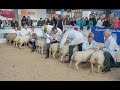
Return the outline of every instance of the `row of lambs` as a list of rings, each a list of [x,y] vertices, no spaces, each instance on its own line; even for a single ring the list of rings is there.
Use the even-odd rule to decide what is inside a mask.
[[[13,42],[13,46],[18,47],[18,43],[19,45],[20,50],[21,49],[23,44],[26,44],[27,45],[30,39],[30,36],[18,36],[14,33],[9,33],[8,35],[7,33],[6,40],[7,40],[9,45],[11,45],[12,40]]]
[[[76,52],[72,55],[70,64],[70,68],[74,60],[77,71],[78,69],[79,71],[78,67],[78,64],[82,62],[90,62],[91,66],[90,73],[92,73],[93,75],[94,71],[94,65],[97,65],[97,72],[99,72],[101,67],[102,68],[103,68],[104,56],[104,52],[101,50],[95,49],[97,50],[93,49],[95,50],[90,49],[92,50],[80,51]]]
[[[99,67],[96,68],[98,68],[97,72],[101,71],[100,70],[100,67],[103,68],[104,56],[103,51],[101,50],[99,50],[99,48],[87,50],[85,51],[77,51],[78,49],[78,47],[76,46],[73,51],[74,53],[71,58],[70,66],[70,68],[73,62],[74,61],[75,61],[75,65],[78,71],[78,64],[82,62],[90,62],[91,66],[90,74],[91,72],[93,74],[94,73],[93,69],[94,69],[93,65],[95,64]],[[59,52],[61,55],[61,62],[63,62],[63,58],[67,55],[69,48],[69,46],[68,45],[64,45],[60,50]],[[49,52],[52,52],[53,59],[55,59],[55,54],[57,53],[59,46],[59,44],[57,43],[53,44],[52,44],[50,49],[51,51]]]
[[[71,67],[72,62],[75,61],[75,65],[78,71],[78,64],[81,62],[90,62],[91,64],[91,71],[93,74],[93,65],[96,64],[98,65],[98,73],[101,66],[102,68],[104,59],[103,51],[100,50],[96,51],[94,50],[80,51],[77,52],[77,45],[74,49],[74,53],[75,52],[72,56],[71,58],[70,67]],[[18,43],[20,44],[19,46],[21,49],[22,44],[27,43],[28,43],[29,40],[29,36],[16,36],[16,34],[8,34],[6,38],[9,42],[10,45],[12,40],[13,42],[14,40],[14,44],[12,45],[16,45],[16,48]],[[58,49],[59,51],[60,55],[61,53],[61,62],[63,62],[63,58],[67,55],[69,48],[69,46],[67,44],[63,47],[59,50],[58,48],[59,48],[59,43],[54,43],[56,44],[52,44],[50,48],[50,55],[52,51],[52,55],[55,60],[55,55],[58,51]],[[42,40],[38,40],[36,44],[38,52],[39,52],[41,51],[42,55],[45,47],[45,42]]]

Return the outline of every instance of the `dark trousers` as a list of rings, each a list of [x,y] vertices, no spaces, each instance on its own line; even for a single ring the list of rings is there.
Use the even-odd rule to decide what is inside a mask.
[[[35,50],[36,48],[35,42],[30,41],[29,43],[32,45],[32,49]]]
[[[50,43],[47,43],[46,55],[46,57],[49,57],[49,53]]]
[[[56,43],[60,43],[56,40],[54,42],[48,43],[47,44],[46,56],[47,57],[49,57],[49,52],[50,44]]]
[[[115,66],[115,62],[113,58],[110,53],[106,52],[104,52],[104,58],[105,56],[104,65],[105,67],[110,68]]]
[[[69,61],[71,61],[71,57],[73,53],[73,49],[74,49],[76,45],[70,45],[69,48]],[[82,51],[82,43],[80,44],[78,44],[78,51]]]

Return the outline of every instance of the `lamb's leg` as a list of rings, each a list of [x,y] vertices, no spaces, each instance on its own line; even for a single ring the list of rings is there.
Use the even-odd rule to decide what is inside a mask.
[[[72,59],[70,62],[70,65],[69,65],[71,69],[72,65]]]
[[[92,63],[91,65],[91,69],[90,73],[94,74],[94,67]]]
[[[18,43],[16,42],[15,42],[15,43],[16,48]]]
[[[36,47],[36,51],[38,54],[38,47]]]
[[[98,65],[98,69],[97,73],[99,73],[101,65]]]
[[[63,61],[63,57],[65,56],[61,55],[61,64]]]
[[[55,54],[57,53],[53,52],[52,54],[54,61],[55,59]]]
[[[16,43],[16,42],[14,40],[13,45],[14,48]]]
[[[23,43],[19,44],[19,49],[22,49],[22,44]]]
[[[9,40],[9,45],[11,45],[11,40]]]
[[[42,56],[44,53],[44,48],[42,46],[41,51]]]
[[[80,62],[75,62],[76,69],[79,70],[78,65]]]

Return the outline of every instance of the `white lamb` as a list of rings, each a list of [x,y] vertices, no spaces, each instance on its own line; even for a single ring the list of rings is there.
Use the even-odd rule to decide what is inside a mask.
[[[60,48],[61,60],[61,62],[64,62],[63,59],[68,53],[69,51],[69,45],[64,45],[64,46]],[[73,53],[77,51],[78,51],[78,46],[75,46],[74,50],[73,48]]]
[[[30,36],[29,35],[27,36],[22,36],[18,42],[19,44],[19,48],[21,49],[23,44],[26,44],[27,45],[30,40]]]
[[[73,54],[71,58],[70,64],[70,68],[71,66],[73,61],[75,61],[75,65],[78,71],[79,69],[78,68],[78,64],[82,62],[87,62],[91,59],[90,58],[95,51],[96,50],[89,49],[91,50],[82,51],[78,51]]]
[[[18,36],[12,41],[14,41],[13,46],[17,47],[18,44],[20,39],[22,36]]]
[[[100,67],[103,67],[104,57],[104,52],[101,50],[94,52],[91,57],[90,60],[91,68],[90,73],[92,73],[93,75],[94,71],[94,66],[92,65],[96,64],[97,66],[97,72],[101,71],[100,70]]]
[[[55,43],[51,44],[50,48],[49,52],[50,50],[49,57],[51,54],[51,52],[54,60],[55,58],[55,56],[59,49],[59,45],[61,44],[58,43]]]
[[[16,33],[9,33],[8,35],[7,33],[6,40],[7,40],[9,45],[11,45],[11,43],[16,37],[17,36]]]
[[[41,39],[38,40],[37,39],[35,43],[36,47],[36,51],[39,53],[44,54],[45,45],[45,41]]]

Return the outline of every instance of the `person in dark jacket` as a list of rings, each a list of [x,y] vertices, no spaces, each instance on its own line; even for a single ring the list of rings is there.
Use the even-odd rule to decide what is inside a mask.
[[[44,21],[42,19],[41,17],[37,24],[37,26],[43,26],[44,25]]]
[[[57,25],[57,21],[55,17],[53,17],[53,21],[55,25],[56,27]]]
[[[87,26],[89,22],[88,18],[86,16],[85,21],[86,21],[85,26]]]
[[[71,19],[70,25],[74,26],[74,21]]]
[[[105,18],[103,24],[103,26],[108,27],[110,27],[110,23],[107,18]]]
[[[50,18],[49,22],[50,20],[50,24],[48,24],[53,26],[54,24],[53,18],[54,17]]]
[[[27,20],[25,16],[23,16],[21,21],[21,25],[24,26],[26,23],[27,25]]]
[[[95,26],[97,22],[95,17],[92,18],[93,22],[93,26]]]
[[[60,18],[58,22],[58,23],[57,27],[61,29],[63,32],[63,25],[62,18]]]
[[[27,24],[28,26],[32,26],[32,19],[31,21],[30,16],[28,16],[26,20],[27,20]]]
[[[1,29],[2,20],[0,20],[0,27]]]
[[[11,22],[11,27],[18,27],[19,26],[17,20],[16,22],[14,18]]]

